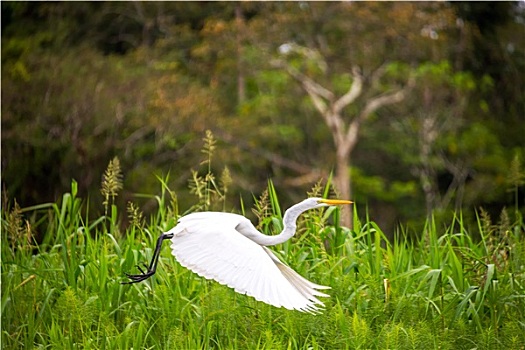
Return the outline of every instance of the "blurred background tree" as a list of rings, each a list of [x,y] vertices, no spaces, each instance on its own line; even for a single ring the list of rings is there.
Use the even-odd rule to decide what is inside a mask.
[[[275,183],[285,207],[298,200],[321,178],[326,180],[332,171],[352,175],[337,190],[347,185],[353,199],[367,205],[370,215],[389,231],[398,223],[421,222],[430,212],[483,206],[496,215],[504,206],[523,205],[523,183],[509,191],[508,172],[514,159],[525,158],[524,136],[525,11],[522,2],[488,3],[320,3],[300,2],[286,3],[110,2],[50,3],[2,2],[2,187],[23,206],[54,200],[69,187],[71,177],[78,181],[80,189],[96,201],[101,177],[110,159],[118,155],[124,174],[125,202],[136,193],[158,193],[160,184],[155,176],[170,173],[170,184],[184,209],[194,202],[187,186],[192,171],[201,161],[202,136],[210,128],[219,141],[213,165],[219,173],[227,165],[233,180],[230,196],[231,206],[238,206],[238,195],[248,203],[264,189],[270,177]],[[316,83],[328,112],[361,79],[361,94],[338,110],[345,134],[374,98],[390,95],[406,86],[411,76],[415,83],[399,101],[376,108],[360,121],[352,152],[337,158],[338,142],[307,85]]]

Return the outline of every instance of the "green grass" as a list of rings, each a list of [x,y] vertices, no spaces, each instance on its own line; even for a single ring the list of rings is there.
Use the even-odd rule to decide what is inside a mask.
[[[339,212],[335,209],[310,211],[301,217],[297,234],[291,241],[273,248],[277,254],[300,274],[318,283],[331,286],[323,314],[314,315],[274,308],[200,277],[178,265],[167,247],[163,250],[157,274],[146,282],[123,286],[124,272],[135,272],[137,263],[150,261],[157,236],[174,225],[179,214],[175,197],[162,180],[162,194],[156,197],[159,209],[146,223],[136,220],[125,230],[118,224],[123,214],[112,204],[106,216],[90,222],[83,210],[88,204],[77,196],[75,183],[59,202],[23,209],[5,203],[2,209],[2,347],[6,349],[209,349],[525,349],[525,248],[524,227],[521,217],[494,225],[483,212],[476,227],[467,229],[460,215],[446,225],[439,225],[430,220],[420,234],[399,233],[392,243],[374,222],[356,220],[352,231],[337,225]],[[268,193],[259,200],[256,211],[263,221],[261,226],[266,233],[274,233],[281,226],[281,214],[275,190],[270,184]],[[37,232],[43,240],[37,244],[30,239]]]

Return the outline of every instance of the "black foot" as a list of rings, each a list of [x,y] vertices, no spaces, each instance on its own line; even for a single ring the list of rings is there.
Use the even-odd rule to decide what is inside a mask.
[[[148,272],[146,272],[142,269],[140,265],[136,265],[137,268],[143,275],[147,273]],[[144,263],[142,263],[142,266],[147,270],[145,271],[149,271],[148,265],[147,265]]]
[[[145,280],[152,276],[156,272],[152,270],[149,270],[146,264],[142,264],[147,270],[148,271],[144,271],[139,265],[136,266],[141,273],[142,274],[138,274],[134,275],[126,273],[126,276],[132,281],[122,282],[120,283],[123,284],[128,284],[137,283]]]
[[[174,234],[168,233],[163,233],[157,240],[157,242],[153,257],[149,266],[143,263],[142,266],[137,265],[137,269],[142,273],[140,274],[132,275],[126,273],[126,276],[131,280],[126,282],[122,282],[122,284],[128,284],[137,283],[146,280],[154,274],[156,270],[159,257],[163,241],[167,239],[172,239]]]

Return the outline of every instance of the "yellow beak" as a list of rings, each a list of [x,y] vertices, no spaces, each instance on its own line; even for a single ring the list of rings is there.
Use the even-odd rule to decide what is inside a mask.
[[[324,203],[330,205],[340,205],[351,204],[354,202],[349,200],[330,199],[322,199],[318,202]]]

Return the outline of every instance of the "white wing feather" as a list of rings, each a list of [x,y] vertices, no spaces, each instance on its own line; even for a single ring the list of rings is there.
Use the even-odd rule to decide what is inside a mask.
[[[235,230],[241,221],[244,225],[248,219],[236,214],[206,212],[190,214],[180,219],[179,224],[167,233],[173,233],[171,248],[172,253],[181,265],[206,278],[211,279],[233,288],[236,292],[251,296],[258,300],[274,306],[303,311],[314,312],[324,305],[316,296],[328,297],[316,289],[329,289],[330,287],[317,285],[307,280],[285,265],[268,249],[259,245]]]

